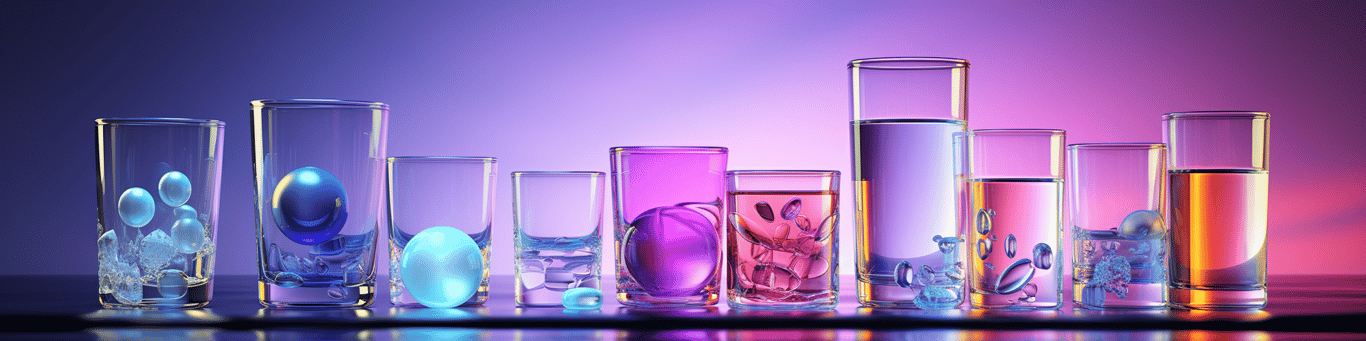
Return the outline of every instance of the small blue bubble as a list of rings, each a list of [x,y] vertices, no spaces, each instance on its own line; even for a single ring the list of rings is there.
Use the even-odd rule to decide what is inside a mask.
[[[279,181],[272,197],[272,211],[275,222],[284,235],[294,242],[304,245],[315,245],[331,239],[341,230],[347,219],[347,195],[340,180],[325,170],[314,167],[302,167],[290,172]]]
[[[191,194],[191,184],[189,180],[183,173],[176,171],[172,171],[164,174],[160,179],[158,184],[158,188],[161,200],[166,204],[173,207],[182,205],[187,202]]]
[[[134,187],[124,191],[118,201],[118,212],[121,220],[127,225],[131,227],[141,227],[147,225],[153,218],[155,211],[155,203],[150,193],[144,189],[138,187]]]
[[[158,289],[163,298],[176,299],[185,296],[188,286],[188,280],[183,271],[175,269],[169,269],[161,271],[161,276],[158,281]]]
[[[992,250],[992,244],[990,240],[984,238],[979,240],[977,244],[977,255],[980,259],[985,260],[988,258]]]
[[[1016,253],[1017,245],[1016,247],[1017,242],[1016,238],[1013,234],[1009,234],[1004,247],[1004,250],[1008,258],[1013,258]]]
[[[197,219],[189,218],[181,218],[174,223],[171,229],[176,249],[182,253],[194,253],[198,251],[202,245],[205,238],[205,228]]]
[[[190,205],[182,205],[177,207],[173,211],[173,215],[177,218],[186,218],[197,219],[198,215],[197,211]]]
[[[438,226],[424,230],[413,237],[405,247],[400,262],[400,274],[407,291],[418,303],[431,308],[450,308],[464,303],[473,297],[483,278],[483,258],[478,246],[466,233],[452,227]]]
[[[565,291],[562,297],[562,304],[566,309],[585,310],[600,309],[604,301],[602,292],[600,290],[593,288],[580,287],[571,289]]]

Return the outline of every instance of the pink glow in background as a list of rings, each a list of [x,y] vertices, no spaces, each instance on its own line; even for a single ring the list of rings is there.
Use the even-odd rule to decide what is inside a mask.
[[[381,101],[391,105],[389,155],[494,156],[499,164],[493,243],[493,274],[512,273],[510,172],[537,170],[608,170],[608,147],[632,145],[710,145],[730,147],[730,169],[831,169],[843,171],[841,273],[852,273],[854,261],[847,62],[860,57],[941,56],[969,59],[970,128],[1057,128],[1067,130],[1067,142],[1160,141],[1161,113],[1196,110],[1257,110],[1271,112],[1271,192],[1269,272],[1366,274],[1366,190],[1366,86],[1366,25],[1359,17],[1366,9],[1361,2],[1093,2],[997,3],[760,1],[756,2],[242,2],[222,3],[155,3],[5,2],[0,7],[5,124],[1,125],[4,233],[1,274],[95,274],[95,117],[170,116],[219,119],[227,122],[217,270],[220,275],[256,273],[248,100],[268,98],[332,98]]]

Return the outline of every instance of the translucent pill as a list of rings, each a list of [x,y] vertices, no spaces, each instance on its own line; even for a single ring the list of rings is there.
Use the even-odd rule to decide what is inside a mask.
[[[144,189],[138,187],[134,187],[124,191],[118,201],[118,210],[120,218],[125,224],[131,227],[141,227],[147,225],[152,219],[155,212],[154,200],[150,193]]]
[[[1034,247],[1033,254],[1033,264],[1040,269],[1045,270],[1050,269],[1053,256],[1052,255],[1052,251],[1050,246],[1044,243],[1039,243]]]
[[[1008,258],[1014,258],[1016,253],[1016,245],[1017,241],[1016,238],[1013,234],[1009,234],[1004,247],[1004,250]]]
[[[1030,265],[1031,261],[1028,259],[1020,259],[1013,263],[1005,269],[997,279],[995,289],[998,294],[1010,294],[1021,291],[1034,275],[1035,269]]]
[[[784,219],[791,220],[795,219],[800,211],[802,206],[802,201],[798,198],[793,198],[782,208],[781,213]]]
[[[325,170],[314,167],[303,167],[292,171],[282,178],[275,188],[271,204],[274,220],[279,228],[290,240],[303,245],[316,245],[332,239],[343,227],[347,219],[347,195],[340,180]]]
[[[562,304],[566,309],[587,310],[600,309],[603,303],[603,295],[600,290],[593,288],[587,288],[582,287],[570,289],[565,291],[562,297]]]
[[[769,222],[774,221],[775,217],[772,208],[766,201],[761,201],[755,205],[755,210],[760,216],[760,217]]]
[[[425,306],[433,308],[450,308],[468,301],[475,293],[482,280],[483,264],[481,252],[473,240],[465,233],[452,227],[439,226],[429,228],[414,236],[406,246],[400,262],[400,271],[404,285],[411,296]]]
[[[286,271],[277,273],[274,282],[275,285],[286,288],[294,288],[302,286],[303,282],[303,278],[295,273]]]
[[[176,171],[172,171],[164,174],[158,182],[158,188],[161,200],[166,204],[173,207],[182,205],[189,200],[191,192],[191,184],[189,180],[183,173]]]

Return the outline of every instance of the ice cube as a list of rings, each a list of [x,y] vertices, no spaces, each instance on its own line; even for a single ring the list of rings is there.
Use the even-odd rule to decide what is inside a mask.
[[[155,273],[161,270],[177,253],[172,239],[166,233],[159,229],[157,229],[141,240],[140,261],[143,270],[149,273]]]

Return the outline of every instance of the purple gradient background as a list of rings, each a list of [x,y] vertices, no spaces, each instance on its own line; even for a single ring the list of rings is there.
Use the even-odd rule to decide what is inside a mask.
[[[1281,2],[1153,3],[1147,2],[989,3],[788,1],[732,2],[405,2],[246,1],[171,3],[0,2],[0,31],[6,122],[1,126],[4,237],[0,274],[95,274],[95,117],[174,116],[226,120],[218,274],[254,274],[255,247],[248,100],[268,98],[332,98],[380,101],[391,104],[389,155],[495,156],[499,161],[493,249],[493,274],[511,273],[510,172],[524,170],[608,170],[608,147],[628,145],[713,145],[730,147],[730,169],[835,169],[850,175],[847,61],[855,58],[908,55],[961,57],[970,60],[970,128],[1066,128],[1068,142],[1160,141],[1160,114],[1188,110],[1260,110],[1272,113],[1270,273],[1365,273],[1366,242],[1366,117],[1365,21],[1366,2]],[[841,273],[853,273],[852,193],[844,177]]]

